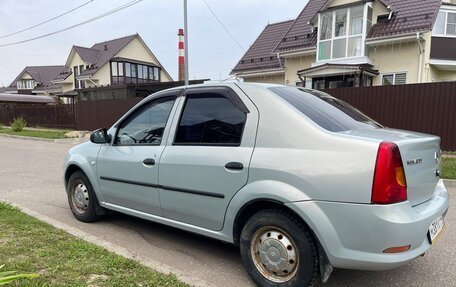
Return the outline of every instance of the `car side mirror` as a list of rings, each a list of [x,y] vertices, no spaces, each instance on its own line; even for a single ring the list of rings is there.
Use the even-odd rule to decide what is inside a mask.
[[[90,141],[93,143],[98,144],[102,144],[109,143],[111,140],[111,136],[107,134],[107,131],[104,127],[103,129],[99,129],[92,132],[90,136]]]

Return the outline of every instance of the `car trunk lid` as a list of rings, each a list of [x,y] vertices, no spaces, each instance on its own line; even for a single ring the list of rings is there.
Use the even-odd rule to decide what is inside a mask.
[[[401,155],[406,179],[407,189],[407,198],[413,206],[417,205],[431,199],[439,178],[440,150],[440,137],[419,133],[389,129],[375,129],[369,130],[346,131],[345,134],[380,140],[378,141],[389,141],[395,143],[399,148]]]

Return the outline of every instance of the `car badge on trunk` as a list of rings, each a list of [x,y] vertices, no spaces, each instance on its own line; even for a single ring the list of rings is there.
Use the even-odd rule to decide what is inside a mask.
[[[423,160],[420,158],[419,159],[415,159],[409,160],[407,161],[407,165],[414,165],[422,163]]]

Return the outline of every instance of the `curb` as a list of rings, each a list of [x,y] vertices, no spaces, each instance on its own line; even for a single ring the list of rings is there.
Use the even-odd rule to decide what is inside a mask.
[[[82,143],[86,141],[88,141],[88,139],[82,138],[67,138],[53,139],[49,139],[33,137],[21,136],[5,134],[0,134],[0,138],[2,137],[6,138],[17,139],[32,141],[50,142],[55,143],[65,143],[73,141],[77,143]]]
[[[456,180],[444,179],[443,180],[446,187],[456,188]]]
[[[0,137],[2,137],[16,139],[20,139],[34,141],[35,141],[54,142],[55,140],[54,139],[50,139],[38,138],[32,137],[20,136],[5,134],[0,134]]]
[[[108,242],[105,240],[90,234],[80,229],[73,227],[35,211],[29,209],[20,205],[10,202],[5,202],[21,210],[22,212],[39,220],[47,223],[58,229],[60,229],[74,236],[93,244],[97,245],[125,258],[134,260],[145,266],[150,268],[158,272],[166,274],[172,274],[182,281],[193,286],[206,287],[216,287],[201,279],[194,277],[188,274],[178,270],[173,267],[129,251],[125,248],[115,244]]]

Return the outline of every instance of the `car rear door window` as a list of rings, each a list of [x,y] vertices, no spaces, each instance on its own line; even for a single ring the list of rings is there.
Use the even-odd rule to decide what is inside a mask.
[[[307,89],[291,87],[271,87],[270,90],[283,99],[324,129],[334,132],[339,132],[360,129],[365,129],[382,128],[383,126],[371,119],[355,108],[350,105],[323,92]]]
[[[123,123],[119,129],[115,140],[115,144],[120,145],[160,145],[165,127],[171,110],[173,106],[175,98],[173,97],[167,97],[158,99],[148,104],[142,109],[141,109],[131,117],[124,123]]]
[[[212,92],[206,92],[202,93],[193,93],[187,95],[185,104],[176,133],[174,145],[220,145],[235,146],[240,145],[243,131],[246,120],[246,111],[239,109],[239,97],[235,101],[232,96],[229,98],[220,93]]]

